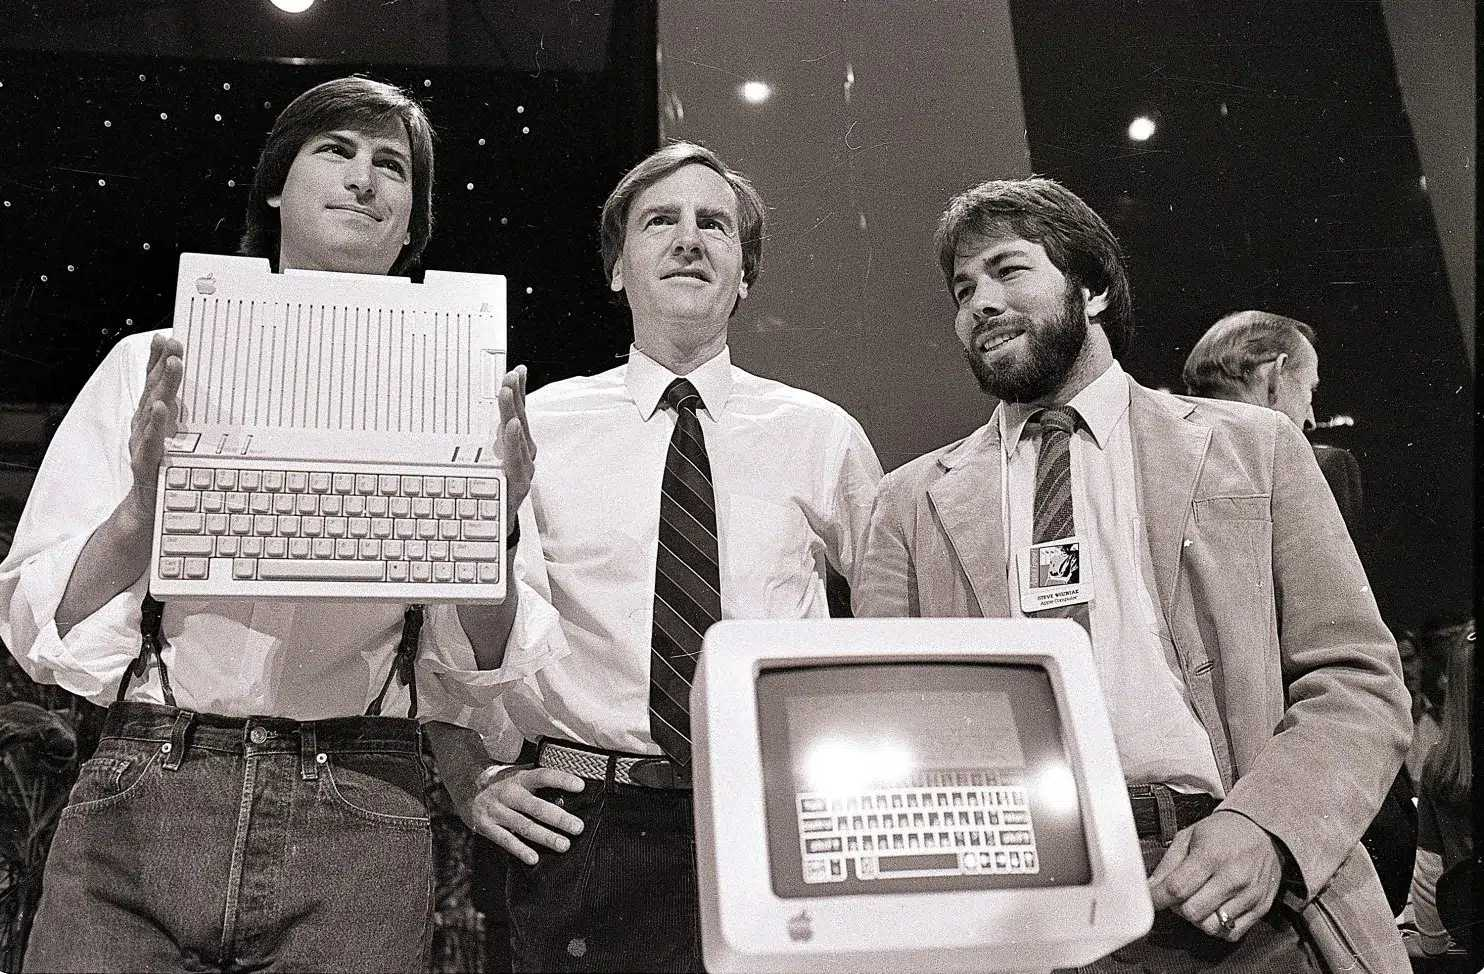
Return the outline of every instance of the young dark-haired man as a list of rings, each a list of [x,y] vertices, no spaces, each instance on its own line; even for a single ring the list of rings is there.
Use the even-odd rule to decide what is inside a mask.
[[[431,937],[432,855],[416,704],[423,719],[463,720],[472,701],[488,702],[506,678],[498,667],[539,665],[539,659],[504,660],[505,639],[513,626],[530,646],[555,618],[536,598],[490,607],[429,606],[425,613],[396,604],[174,600],[162,607],[147,595],[157,471],[165,439],[175,428],[183,349],[166,331],[123,338],[85,385],[52,440],[0,574],[0,636],[31,676],[110,706],[98,751],[84,764],[50,849],[42,900],[25,957],[27,971],[253,970],[423,970]],[[318,85],[285,107],[268,139],[251,194],[244,254],[271,257],[277,269],[308,268],[381,275],[415,263],[431,232],[432,134],[420,105],[396,87],[353,76]],[[500,392],[503,450],[512,512],[528,489],[534,454],[523,424],[523,370],[516,369]],[[414,652],[411,686],[389,679],[402,645]]]
[[[967,438],[901,467],[883,479],[852,591],[858,616],[1061,616],[1088,629],[1158,910],[1152,933],[1092,966],[1096,972],[1363,970],[1405,972],[1408,965],[1374,870],[1358,841],[1395,775],[1409,736],[1407,700],[1395,645],[1381,621],[1348,535],[1300,430],[1273,410],[1158,394],[1130,380],[1116,361],[1133,334],[1132,302],[1119,248],[1109,228],[1082,200],[1051,179],[989,181],[956,197],[938,224],[939,259],[956,308],[956,332],[975,377],[1000,403],[990,421]],[[1079,583],[1059,591],[1039,591],[1026,568],[1044,545],[1075,545],[1080,555]]]

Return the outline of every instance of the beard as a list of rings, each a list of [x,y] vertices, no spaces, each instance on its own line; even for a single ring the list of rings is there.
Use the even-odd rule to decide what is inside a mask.
[[[983,328],[976,328],[964,355],[972,372],[984,393],[1003,401],[1018,403],[1040,400],[1054,392],[1066,377],[1081,351],[1086,338],[1088,325],[1081,289],[1068,282],[1065,286],[1061,312],[1049,321],[1022,316],[1027,326],[1023,334],[1025,347],[1019,359],[1004,366],[991,367],[977,350],[977,338],[984,331],[1007,323],[1002,317]]]

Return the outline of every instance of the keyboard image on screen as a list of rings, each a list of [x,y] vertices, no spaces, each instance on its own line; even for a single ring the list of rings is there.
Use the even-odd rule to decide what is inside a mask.
[[[1039,870],[1036,844],[1025,789],[1018,779],[993,771],[941,771],[925,773],[902,786],[842,793],[799,792],[796,798],[804,878],[805,883],[844,882],[853,868],[855,880],[997,874],[1036,874]]]
[[[504,483],[498,468],[398,464],[398,473],[388,475],[386,465],[346,462],[259,460],[238,456],[168,458],[159,495],[156,569],[179,596],[247,598],[323,595],[325,579],[345,582],[337,591],[347,598],[404,598],[410,601],[464,600],[475,585],[500,582],[504,567]]]

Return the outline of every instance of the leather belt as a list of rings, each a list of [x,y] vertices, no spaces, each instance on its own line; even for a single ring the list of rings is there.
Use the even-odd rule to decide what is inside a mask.
[[[1208,794],[1190,794],[1175,792],[1163,785],[1140,785],[1129,787],[1128,792],[1138,838],[1157,838],[1161,836],[1159,801],[1155,793],[1157,788],[1167,793],[1173,805],[1175,819],[1173,831],[1183,829],[1209,815],[1218,805],[1220,801]]]
[[[603,781],[611,779],[617,783],[659,789],[691,789],[690,769],[662,756],[638,755],[610,751],[544,738],[540,742],[536,762],[538,766],[565,771],[588,780]]]

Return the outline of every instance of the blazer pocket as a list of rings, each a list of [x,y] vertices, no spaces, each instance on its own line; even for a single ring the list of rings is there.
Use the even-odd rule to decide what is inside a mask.
[[[1271,521],[1271,495],[1259,495],[1203,498],[1192,501],[1192,512],[1196,522],[1227,521]]]

